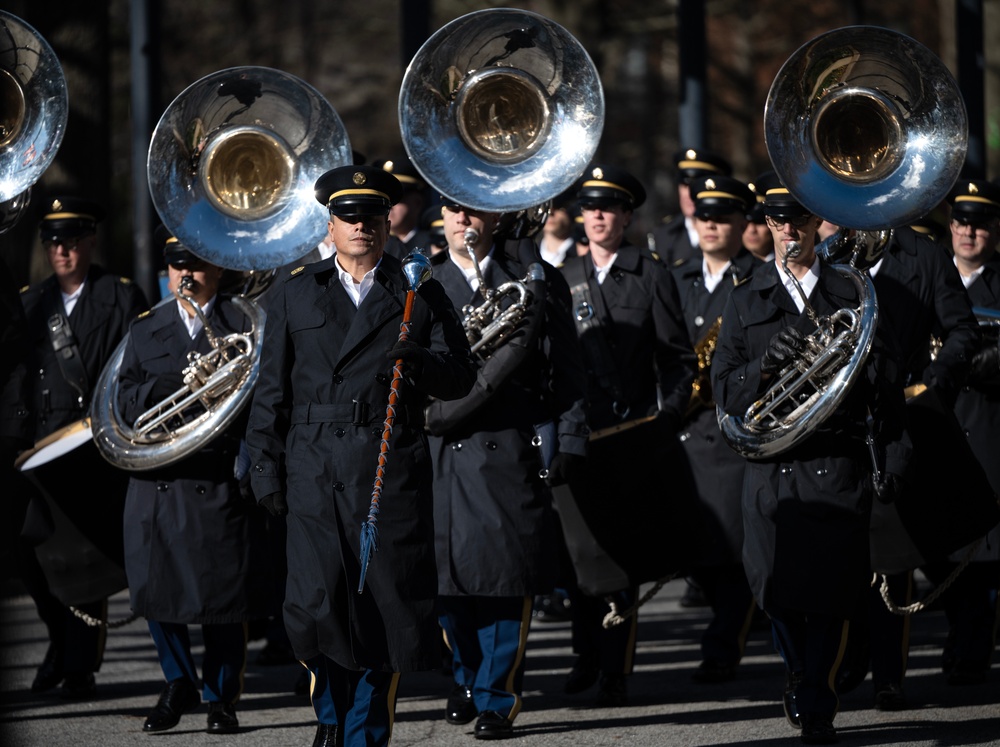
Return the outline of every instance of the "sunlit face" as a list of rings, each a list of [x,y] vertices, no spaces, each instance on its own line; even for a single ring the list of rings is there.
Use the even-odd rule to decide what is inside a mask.
[[[705,218],[694,217],[694,226],[699,237],[699,247],[704,254],[732,257],[738,251],[741,245],[743,230],[746,224],[746,218],[741,214],[729,213]]]
[[[192,297],[200,306],[204,306],[218,291],[224,272],[224,268],[200,260],[194,263],[187,263],[183,265],[168,265],[168,290],[173,293],[180,288],[182,280],[188,276],[191,280],[191,285],[183,291],[182,295]]]
[[[390,222],[387,215],[357,216],[331,216],[328,226],[328,231],[337,249],[338,255],[359,258],[371,256],[378,258],[382,253],[389,234]]]
[[[96,234],[91,233],[82,236],[43,242],[47,258],[56,277],[60,279],[82,280],[90,266],[96,242]]]
[[[744,247],[752,254],[760,259],[764,259],[773,253],[773,239],[772,234],[768,226],[764,224],[752,222],[748,222],[743,232],[742,241]]]
[[[465,233],[469,228],[479,233],[479,238],[476,244],[477,259],[487,252],[492,243],[492,234],[499,219],[498,214],[455,206],[447,206],[442,208],[445,237],[450,251],[459,256],[468,256],[465,239]]]
[[[585,232],[590,242],[599,246],[611,249],[617,249],[622,242],[625,230],[631,221],[632,211],[627,209],[621,204],[615,204],[607,207],[595,206],[584,206],[581,211]]]
[[[807,262],[811,266],[814,255],[814,249],[817,230],[822,220],[818,215],[803,215],[792,217],[783,217],[767,216],[766,221],[772,235],[775,247],[776,259],[783,260],[788,242],[797,242],[802,250],[798,262],[803,265]]]
[[[950,224],[953,252],[959,260],[973,266],[978,266],[989,260],[995,252],[1000,238],[1000,217],[982,221],[961,218],[952,220]]]

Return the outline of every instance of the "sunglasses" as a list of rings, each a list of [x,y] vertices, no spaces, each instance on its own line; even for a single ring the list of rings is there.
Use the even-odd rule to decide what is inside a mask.
[[[765,219],[768,225],[774,228],[781,228],[786,224],[790,224],[796,229],[802,229],[814,217],[810,214],[792,217],[788,216],[772,216],[768,215]]]

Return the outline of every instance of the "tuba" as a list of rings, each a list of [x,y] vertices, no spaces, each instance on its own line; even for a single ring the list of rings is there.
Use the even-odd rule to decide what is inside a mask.
[[[265,314],[255,299],[270,285],[257,272],[274,269],[304,256],[320,239],[328,216],[312,194],[315,180],[328,169],[352,162],[350,142],[338,114],[319,92],[295,76],[271,68],[245,67],[224,70],[201,79],[183,91],[165,111],[151,138],[147,170],[152,200],[165,226],[193,253],[212,264],[248,273],[243,291],[234,297],[234,304],[250,321],[250,333],[216,336],[198,305],[184,293],[184,285],[157,305],[189,301],[202,321],[212,349],[209,353],[189,356],[182,388],[143,413],[131,427],[123,422],[117,406],[117,384],[127,338],[121,342],[99,377],[91,410],[91,425],[97,446],[107,460],[126,470],[143,470],[172,464],[197,451],[235,419],[249,399],[258,375]]]
[[[915,40],[882,27],[845,27],[822,34],[796,51],[781,68],[768,94],[764,115],[765,142],[775,171],[790,193],[810,211],[843,228],[816,247],[817,256],[857,286],[860,305],[819,319],[806,300],[806,309],[815,326],[801,357],[776,376],[771,388],[740,417],[717,410],[720,427],[731,447],[746,458],[764,458],[786,451],[808,436],[838,407],[856,380],[870,350],[877,320],[877,302],[867,269],[880,259],[895,227],[906,225],[931,211],[952,188],[964,161],[968,138],[966,110],[956,82],[940,60]]]
[[[554,22],[533,12],[504,8],[469,12],[443,27],[425,42],[408,66],[402,82],[398,108],[401,134],[408,156],[427,183],[456,204],[502,215],[494,235],[499,239],[528,237],[545,223],[552,199],[572,185],[582,174],[596,151],[604,123],[604,99],[598,71],[587,53],[571,34]],[[464,308],[466,331],[474,351],[484,359],[516,330],[527,308],[544,292],[544,269],[529,258],[526,277],[491,290],[485,287],[474,253],[469,250],[486,303],[475,309]],[[466,247],[471,247],[479,237],[466,235]]]
[[[0,233],[6,232],[18,221],[29,204],[31,188],[51,164],[62,142],[68,118],[68,95],[63,69],[49,44],[28,24],[8,12],[0,10]]]

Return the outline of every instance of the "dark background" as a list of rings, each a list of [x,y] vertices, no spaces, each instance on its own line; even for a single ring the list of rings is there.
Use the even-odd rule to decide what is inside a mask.
[[[722,153],[733,162],[736,176],[748,180],[769,167],[762,129],[764,103],[772,81],[787,58],[817,34],[846,25],[879,25],[909,35],[936,53],[956,76],[970,112],[970,165],[988,178],[1000,175],[1000,101],[995,44],[1000,26],[1000,3],[971,0],[812,0],[720,0],[705,2],[669,0],[540,0],[536,2],[468,2],[460,0],[197,0],[111,0],[104,2],[7,0],[4,8],[34,27],[56,51],[67,81],[70,110],[65,136],[55,161],[32,189],[33,205],[13,229],[0,236],[0,247],[20,286],[48,274],[35,231],[43,196],[55,192],[84,192],[107,204],[111,217],[101,226],[103,248],[99,261],[117,273],[133,276],[156,299],[151,272],[159,268],[150,234],[157,221],[143,179],[149,135],[166,106],[191,83],[221,69],[248,65],[273,67],[294,74],[319,89],[342,117],[353,148],[371,161],[402,152],[397,107],[400,85],[407,62],[432,33],[460,15],[491,7],[516,7],[540,13],[565,27],[591,55],[602,77],[607,113],[597,159],[621,164],[642,179],[650,195],[631,228],[635,241],[677,207],[670,157],[682,145],[703,145]]]

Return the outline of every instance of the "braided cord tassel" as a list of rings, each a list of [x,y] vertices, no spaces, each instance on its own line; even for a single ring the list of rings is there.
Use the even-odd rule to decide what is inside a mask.
[[[376,473],[368,516],[361,526],[360,547],[360,560],[361,566],[358,593],[362,593],[369,563],[378,548],[378,533],[377,520],[380,509],[380,503],[388,454],[390,447],[390,439],[395,418],[402,378],[403,359],[397,359],[393,368],[393,374],[380,446]],[[403,322],[401,323],[398,341],[405,341],[409,335],[411,314],[415,291],[408,291]]]

